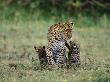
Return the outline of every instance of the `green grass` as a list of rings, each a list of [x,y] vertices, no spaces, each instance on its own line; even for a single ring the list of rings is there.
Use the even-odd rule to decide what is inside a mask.
[[[1,20],[0,25],[0,82],[110,82],[110,26],[109,22],[110,22],[105,15],[101,17],[97,24],[93,24],[89,22],[92,20],[87,17],[83,17],[79,16],[79,18],[75,21],[75,25],[73,28],[73,35],[72,40],[75,40],[79,42],[81,46],[81,67],[75,71],[76,70],[71,69],[67,70],[65,69],[52,71],[44,70],[40,70],[38,59],[33,47],[35,45],[47,45],[47,31],[49,27],[57,21],[53,18],[49,20],[45,19],[45,20],[38,19],[30,20],[25,21],[18,18],[18,21],[14,20],[14,21]],[[17,69],[16,69],[9,67],[9,64],[12,64],[17,65]]]

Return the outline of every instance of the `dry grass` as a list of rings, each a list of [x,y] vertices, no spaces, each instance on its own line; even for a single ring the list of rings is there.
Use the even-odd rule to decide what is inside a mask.
[[[75,26],[73,29],[73,38],[71,39],[75,40],[79,41],[79,42],[81,46],[81,67],[77,70],[76,71],[72,69],[66,70],[67,69],[61,70],[52,71],[44,70],[40,70],[38,59],[36,55],[33,47],[35,46],[33,45],[47,45],[47,40],[46,36],[47,30],[50,25],[54,24],[54,21],[49,22],[43,21],[39,20],[41,21],[36,21],[20,22],[14,23],[6,22],[2,22],[0,26],[0,82],[110,82],[110,28],[99,28],[95,27],[83,28],[78,28],[78,26]]]

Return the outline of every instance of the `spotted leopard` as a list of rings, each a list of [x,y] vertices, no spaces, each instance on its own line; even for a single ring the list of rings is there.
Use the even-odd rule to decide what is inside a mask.
[[[74,41],[70,41],[68,45],[67,41],[65,44],[68,49],[69,49],[68,56],[68,63],[70,67],[74,67],[72,66],[76,67],[79,67],[80,63],[80,46],[78,42]]]
[[[34,46],[34,48],[38,56],[38,57],[41,67],[46,67],[47,65],[47,60],[46,53],[45,46],[37,46],[39,47]]]
[[[48,30],[47,38],[48,40],[47,52],[47,56],[48,64],[49,68],[62,68],[64,65],[66,56],[65,55],[66,46],[65,45],[65,41],[69,40],[70,38],[71,40],[72,34],[72,29],[73,23],[71,22],[67,22],[63,23],[58,23],[51,26]]]

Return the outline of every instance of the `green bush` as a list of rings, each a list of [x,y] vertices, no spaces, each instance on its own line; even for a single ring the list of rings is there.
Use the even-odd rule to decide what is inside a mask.
[[[0,3],[1,6],[0,7],[4,7],[8,6],[8,7],[12,5],[15,7],[16,6],[24,8],[29,10],[29,9],[33,10],[32,9],[36,10],[37,8],[48,11],[49,12],[54,9],[58,11],[65,11],[69,10],[67,11],[73,13],[84,12],[91,13],[95,14],[96,12],[105,13],[106,11],[106,13],[108,12],[109,14],[110,6],[110,1],[108,0],[1,0]]]

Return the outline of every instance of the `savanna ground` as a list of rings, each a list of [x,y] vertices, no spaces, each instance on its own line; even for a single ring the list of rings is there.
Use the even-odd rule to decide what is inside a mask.
[[[47,31],[49,27],[53,24],[57,22],[53,19],[55,18],[49,19],[44,19],[46,20],[41,19],[27,20],[18,20],[17,18],[13,19],[16,21],[11,21],[3,19],[0,22],[0,82],[110,82],[110,22],[105,15],[98,19],[96,24],[91,24],[88,18],[87,17],[79,16],[79,20],[75,21],[75,25],[73,29],[73,35],[72,40],[76,40],[80,43],[81,51],[81,55],[80,53],[81,59],[81,67],[76,70],[71,69],[67,70],[66,69],[51,71],[45,70],[47,69],[41,70],[41,67],[40,69],[38,58],[33,47],[35,44],[36,46],[43,45],[47,45]]]

